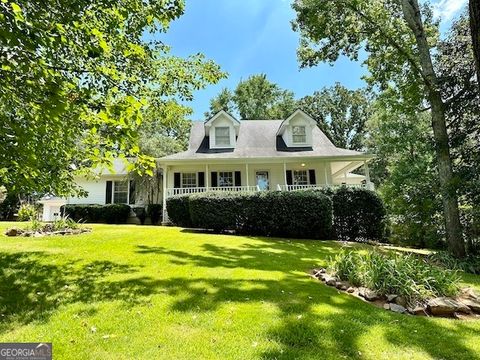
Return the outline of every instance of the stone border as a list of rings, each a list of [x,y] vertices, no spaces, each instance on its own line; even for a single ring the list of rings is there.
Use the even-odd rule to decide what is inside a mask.
[[[11,237],[19,236],[30,237],[38,237],[56,235],[76,235],[88,232],[92,232],[90,228],[80,228],[76,229],[66,228],[61,230],[55,231],[38,231],[28,230],[16,228],[10,228],[5,231],[5,235]]]
[[[310,275],[314,278],[319,280],[330,286],[354,296],[372,304],[397,313],[421,316],[429,316],[446,317],[463,318],[467,317],[480,319],[480,295],[470,288],[465,288],[461,290],[460,295],[454,298],[450,297],[440,297],[428,299],[425,303],[409,304],[405,298],[396,294],[382,295],[378,294],[373,290],[363,287],[356,287],[329,274],[325,268],[320,268],[311,270]]]

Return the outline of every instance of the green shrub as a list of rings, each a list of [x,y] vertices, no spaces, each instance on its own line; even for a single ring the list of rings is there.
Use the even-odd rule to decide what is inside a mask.
[[[141,225],[144,225],[147,217],[147,213],[145,208],[143,207],[135,207],[132,209],[136,216],[139,220]]]
[[[123,204],[110,204],[106,205],[90,204],[68,204],[63,206],[61,212],[63,216],[67,216],[77,222],[100,223],[119,224],[126,223],[130,213],[130,206]]]
[[[151,219],[151,223],[155,225],[158,224],[158,223],[162,217],[162,214],[163,208],[162,204],[149,204],[147,208],[147,214],[150,218]]]
[[[37,211],[34,205],[28,204],[25,204],[21,205],[18,211],[18,215],[17,217],[18,221],[28,221],[36,218],[37,216]]]
[[[413,255],[391,254],[385,254],[375,251],[363,254],[350,251],[343,251],[330,260],[329,267],[337,277],[344,281],[348,281],[357,286],[363,286],[374,290],[381,295],[395,294],[405,297],[410,304],[437,296],[452,296],[458,293],[460,279],[455,271],[448,270],[441,268]]]
[[[445,251],[441,251],[430,254],[427,259],[434,264],[453,270],[459,270],[470,273],[475,274],[480,274],[480,257],[476,255],[471,254],[466,257],[462,259],[457,258]]]
[[[237,219],[239,216],[240,207],[238,205],[240,200],[243,195],[238,193],[230,192],[213,192],[207,193],[196,194],[189,197],[189,207],[191,223],[195,227],[207,229],[211,229],[215,231],[233,230],[237,228]]]
[[[169,219],[173,223],[179,226],[186,227],[192,227],[192,223],[190,214],[189,197],[188,195],[179,195],[168,198],[166,201],[166,205]]]
[[[386,211],[383,202],[375,192],[360,188],[354,188],[342,187],[335,191],[332,198],[333,204],[334,228],[338,239],[345,241],[367,241],[371,240],[378,241],[384,241],[386,230]]]
[[[103,215],[102,216],[105,222],[109,224],[121,224],[126,223],[130,214],[131,209],[129,205],[123,204],[109,204],[102,207],[102,211]]]
[[[246,234],[299,238],[326,239],[331,238],[332,232],[332,204],[330,199],[325,195],[318,192],[304,191],[284,192],[270,191],[246,195],[239,204],[241,217],[239,223],[239,231]]]
[[[189,197],[188,204],[190,212],[190,219],[193,226],[217,231],[234,230],[243,234],[301,238],[326,239],[331,238],[332,228],[332,209],[331,200],[323,194],[309,191],[281,192],[272,191],[253,193],[219,192],[196,194]],[[185,210],[187,199],[182,199],[183,208],[175,213],[174,217],[169,216],[173,222],[179,224],[177,216]],[[175,206],[180,207],[180,203],[174,201]]]

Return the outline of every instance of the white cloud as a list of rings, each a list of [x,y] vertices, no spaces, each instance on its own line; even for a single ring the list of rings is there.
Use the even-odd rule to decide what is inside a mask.
[[[467,2],[467,0],[439,0],[433,4],[434,16],[438,18],[439,16],[443,21],[447,21],[453,18],[464,6]]]

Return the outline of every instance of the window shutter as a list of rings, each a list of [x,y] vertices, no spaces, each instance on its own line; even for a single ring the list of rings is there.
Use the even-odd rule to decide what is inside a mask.
[[[211,186],[213,187],[217,187],[218,185],[218,183],[217,172],[211,172]]]
[[[237,186],[241,186],[241,172],[239,171],[235,171],[234,185]]]
[[[203,172],[198,172],[198,182],[197,186],[200,187],[205,187],[205,173]]]
[[[316,177],[315,170],[313,169],[311,169],[307,172],[309,172],[309,184],[312,185],[316,185]]]
[[[181,174],[177,172],[175,172],[174,175],[174,188],[180,188],[181,186]]]
[[[105,204],[111,204],[112,202],[112,181],[106,181]]]
[[[293,185],[293,181],[292,170],[286,170],[286,177],[287,185]]]
[[[129,185],[129,204],[135,204],[135,197],[136,193],[135,180],[130,180]]]

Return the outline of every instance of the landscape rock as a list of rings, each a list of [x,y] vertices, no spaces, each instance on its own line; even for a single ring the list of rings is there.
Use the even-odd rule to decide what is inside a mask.
[[[383,306],[383,307],[385,310],[389,310],[390,308],[390,304],[389,303],[385,303]]]
[[[354,293],[355,292],[355,288],[353,287],[349,287],[346,291],[349,293]]]
[[[343,281],[337,281],[335,285],[336,288],[340,290],[345,291],[350,287],[348,283]]]
[[[10,228],[12,229],[7,229],[5,233],[6,236],[16,236],[21,234],[21,230],[16,228]]]
[[[461,290],[461,293],[460,298],[469,299],[477,301],[480,301],[480,295],[475,292],[472,288],[465,288]]]
[[[426,306],[418,305],[414,307],[410,307],[407,309],[409,313],[413,314],[414,315],[418,315],[420,316],[427,315],[427,311],[425,307]]]
[[[455,312],[468,313],[472,313],[469,307],[462,303],[453,299],[445,297],[439,297],[429,300],[427,304],[429,310],[433,315],[444,316],[453,316]]]
[[[374,301],[378,299],[379,298],[378,294],[374,291],[369,289],[366,289],[365,293],[364,291],[364,298],[369,301]]]
[[[407,302],[405,298],[406,297],[400,296],[396,296],[394,299],[395,304],[399,305],[405,308],[407,307]]]
[[[326,274],[323,278],[326,284],[330,286],[335,286],[337,281],[338,280],[334,277],[327,275]]]
[[[394,294],[390,294],[386,296],[388,302],[393,302],[395,299],[396,298],[399,296]]]
[[[472,311],[478,314],[480,314],[480,301],[473,300],[469,298],[459,298],[458,301],[462,304],[466,306]]]
[[[390,305],[389,303],[389,309],[394,312],[399,313],[404,313],[408,310],[406,308],[402,306],[395,303],[391,303]]]

